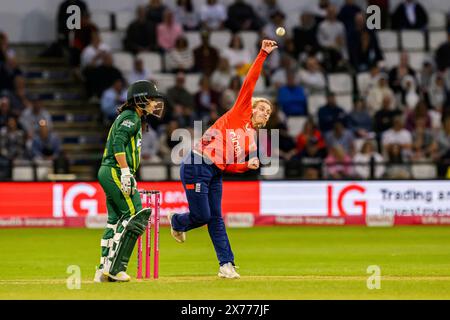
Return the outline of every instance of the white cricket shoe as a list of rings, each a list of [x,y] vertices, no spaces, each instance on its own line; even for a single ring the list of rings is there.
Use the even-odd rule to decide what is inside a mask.
[[[222,278],[232,279],[236,279],[240,278],[240,275],[235,271],[236,267],[230,262],[220,266],[218,276]]]
[[[132,279],[131,278],[125,271],[121,271],[115,275],[112,275],[108,273],[103,273],[106,275],[111,279],[112,279],[119,282],[128,282]]]
[[[172,236],[177,242],[182,243],[186,241],[186,234],[185,232],[175,231],[172,227],[172,218],[175,213],[173,212],[169,212],[168,214],[168,218],[171,228],[171,234]]]
[[[108,276],[104,274],[103,269],[97,269],[95,273],[94,279],[93,281],[97,283],[108,282],[109,282],[109,280]]]

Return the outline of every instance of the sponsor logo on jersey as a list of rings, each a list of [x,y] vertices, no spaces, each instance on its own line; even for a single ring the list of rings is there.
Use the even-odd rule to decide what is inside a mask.
[[[130,128],[134,126],[135,124],[135,123],[127,119],[128,120],[124,120],[121,124],[123,126]]]

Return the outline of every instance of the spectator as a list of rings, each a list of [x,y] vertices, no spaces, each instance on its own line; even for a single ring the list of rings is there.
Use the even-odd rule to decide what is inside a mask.
[[[372,88],[376,86],[379,79],[381,73],[380,68],[378,65],[373,65],[369,70],[369,72],[366,78],[361,78],[358,82],[359,95],[363,97],[367,97],[368,93]]]
[[[177,38],[183,34],[183,30],[180,24],[175,21],[173,12],[168,8],[164,13],[163,17],[163,21],[157,25],[157,43],[159,47],[162,52],[166,52],[173,48],[174,48]]]
[[[211,85],[213,89],[219,92],[222,92],[229,86],[231,78],[233,77],[233,72],[232,72],[229,64],[227,59],[225,58],[221,58],[219,62],[218,68],[214,71],[211,77]]]
[[[19,127],[18,122],[18,118],[15,116],[10,116],[7,120],[7,125],[0,128],[0,154],[1,156],[10,160],[19,159],[24,159],[28,158],[26,142],[27,144],[27,136],[25,132]]]
[[[428,93],[428,89],[431,84],[431,79],[435,72],[433,64],[431,60],[427,59],[426,58],[423,62],[422,67],[420,71],[417,75],[417,78],[420,90],[424,93]]]
[[[402,87],[402,81],[405,76],[410,75],[415,79],[415,72],[413,68],[409,64],[409,57],[407,52],[403,51],[400,55],[400,60],[398,65],[392,68],[389,72],[389,85],[395,93],[401,93],[403,97],[405,93]]]
[[[327,102],[324,106],[320,107],[318,111],[318,115],[319,127],[322,133],[325,133],[332,129],[335,122],[340,121],[345,123],[347,116],[345,112],[342,108],[337,105],[336,101],[335,94],[330,91],[327,95]]]
[[[348,31],[348,49],[350,62],[357,72],[364,72],[369,70],[373,66],[383,59],[383,56],[374,32],[366,28],[366,22],[363,14],[359,13],[355,15],[355,21],[354,28]]]
[[[315,0],[317,1],[312,1],[310,2],[315,4],[309,6],[305,11],[310,12],[312,13],[314,18],[318,24],[324,20],[327,14],[327,11],[330,5],[330,1],[328,0]]]
[[[203,25],[203,27],[209,30],[218,30],[223,29],[225,21],[227,20],[227,13],[224,5],[216,0],[206,0],[206,4],[202,5],[200,11],[200,19]]]
[[[354,0],[345,0],[344,4],[341,8],[337,17],[344,25],[347,31],[348,32],[355,29],[355,16],[362,11],[361,10],[361,9],[358,5],[354,4]]]
[[[432,108],[439,110],[443,110],[445,106],[449,103],[450,99],[450,90],[446,88],[444,78],[442,74],[437,72],[430,78],[430,84],[428,88],[428,99],[430,104]]]
[[[122,79],[118,78],[113,82],[112,86],[103,92],[101,99],[101,109],[106,119],[110,121],[113,121],[117,115],[117,108],[125,102],[127,97],[127,92]]]
[[[412,76],[408,75],[403,78],[401,85],[402,85],[402,90],[404,93],[402,97],[402,103],[407,110],[410,110],[414,108],[418,102],[420,98],[417,91],[416,86],[416,82],[415,80]]]
[[[176,76],[176,81],[175,86],[168,89],[167,93],[167,97],[168,101],[172,107],[177,108],[185,109],[186,108],[193,110],[194,106],[194,98],[192,94],[185,88],[185,74],[182,72],[178,72]]]
[[[177,0],[176,6],[174,10],[175,18],[178,23],[182,26],[184,30],[198,30],[199,25],[200,21],[198,12],[195,10],[191,0]]]
[[[11,108],[12,113],[18,116],[26,109],[31,107],[32,104],[30,100],[26,91],[26,85],[24,76],[19,75],[14,78],[14,91],[9,95]]]
[[[164,133],[160,135],[159,140],[159,146],[160,144],[159,152],[160,156],[163,161],[171,161],[171,153],[173,148],[178,145],[179,141],[173,141],[171,137],[173,132],[180,127],[179,126],[177,122],[178,121],[172,120],[167,124],[167,125]]]
[[[256,12],[259,18],[260,22],[264,25],[268,23],[269,23],[272,14],[278,11],[281,11],[281,9],[277,1],[278,0],[259,0],[259,4],[256,7]]]
[[[393,122],[393,118],[397,116],[402,114],[400,110],[392,108],[391,99],[393,99],[389,96],[384,96],[382,102],[381,109],[375,113],[374,118],[374,129],[379,139],[383,133],[392,127]]]
[[[86,82],[87,92],[89,97],[93,96],[100,97],[102,96],[103,91],[110,87],[118,79],[124,79],[122,73],[113,64],[113,56],[109,53],[104,53],[103,58],[103,64],[97,67],[93,68],[87,68],[85,71]]]
[[[397,30],[406,29],[425,29],[428,23],[428,16],[423,6],[418,2],[414,0],[404,0],[403,3],[399,4],[392,15],[391,21],[391,25],[393,29]]]
[[[126,35],[124,41],[124,46],[125,50],[132,52],[133,54],[137,54],[141,52],[152,51],[156,50],[156,26],[154,21],[146,19],[146,10],[145,6],[138,6],[136,10],[136,19],[129,24],[126,31]]]
[[[0,31],[0,64],[5,62],[10,58],[15,58],[15,52],[11,47],[10,49],[8,35],[4,32]]]
[[[76,29],[74,32],[73,41],[70,42],[70,49],[69,47],[70,58],[69,58],[71,66],[75,67],[80,65],[80,56],[83,51],[86,47],[92,43],[93,39],[93,34],[99,32],[98,28],[91,20],[89,12],[81,13],[80,25],[80,29]]]
[[[354,152],[354,135],[350,130],[346,129],[344,125],[341,121],[334,122],[333,130],[328,131],[325,135],[325,141],[327,146],[331,146],[340,145],[344,150],[346,154],[352,155]]]
[[[279,146],[278,150],[280,159],[287,161],[291,160],[295,156],[296,152],[296,145],[294,140],[288,133],[288,131],[284,121],[282,121],[278,113],[273,114],[273,121],[271,122],[270,129],[278,130],[279,136]]]
[[[218,66],[219,56],[217,49],[210,45],[209,38],[210,40],[210,35],[208,31],[205,30],[201,32],[201,45],[194,49],[194,67],[196,71],[203,73],[207,75],[211,75]]]
[[[170,72],[177,72],[179,71],[188,72],[192,70],[194,66],[194,58],[192,50],[189,49],[188,44],[187,38],[183,36],[179,36],[176,40],[174,48],[169,50],[166,54],[166,70]]]
[[[141,58],[137,57],[135,57],[133,65],[133,69],[128,76],[128,83],[131,84],[139,80],[148,80],[152,78],[148,71],[144,68],[143,60]]]
[[[241,36],[237,34],[233,34],[231,37],[230,42],[227,48],[224,48],[222,56],[228,60],[231,67],[236,70],[237,74],[242,76],[246,74],[251,65],[252,58],[249,50],[244,48]]]
[[[236,101],[238,94],[241,88],[241,78],[238,76],[234,76],[230,79],[229,84],[229,85],[224,91],[220,91],[222,92],[221,101],[221,113],[225,113],[227,111],[233,106],[235,101]]]
[[[287,34],[283,37],[278,37],[275,32],[278,27],[284,27],[285,25],[285,16],[283,12],[281,11],[276,11],[272,13],[270,17],[270,21],[262,28],[262,31],[265,37],[271,39],[277,39],[277,44],[280,48],[284,48],[284,41],[286,37],[290,37],[289,33],[287,32],[290,30],[286,30]]]
[[[233,33],[244,30],[259,30],[261,24],[251,5],[247,4],[244,0],[235,0],[228,8],[226,25]]]
[[[7,126],[8,120],[11,117],[15,115],[11,112],[10,101],[8,96],[1,96],[0,99],[0,128],[6,126]]]
[[[81,69],[85,69],[89,67],[98,67],[104,63],[105,55],[110,52],[110,48],[107,44],[103,42],[98,31],[93,31],[91,37],[92,39],[90,44],[82,51],[81,56]]]
[[[321,69],[321,67],[318,61],[314,56],[311,56],[306,59],[305,69],[300,69],[298,73],[298,79],[299,83],[303,86],[308,94],[321,93],[325,92],[326,86],[326,80],[324,75]]]
[[[52,132],[45,121],[40,121],[39,126],[38,133],[33,137],[31,149],[32,155],[33,160],[39,160],[43,159],[52,160],[56,159],[60,154],[60,141],[58,137]]]
[[[314,141],[314,146],[318,149],[325,149],[325,142],[323,138],[321,133],[314,122],[313,118],[309,117],[304,124],[302,132],[297,136],[296,143],[296,149],[298,154],[302,154],[306,146],[309,142]]]
[[[216,110],[220,102],[220,94],[212,89],[210,86],[210,79],[204,75],[199,82],[200,89],[195,95],[194,102],[195,100],[197,118],[203,120],[207,120],[209,114],[211,110]]]
[[[414,130],[412,133],[412,161],[428,160],[435,159],[438,149],[437,150],[438,144],[434,140],[431,130],[427,128],[427,119],[424,117],[420,117],[416,119],[416,125]]]
[[[43,100],[36,100],[32,102],[32,106],[24,110],[21,115],[19,119],[20,124],[27,133],[29,137],[31,137],[39,133],[41,127],[44,123],[46,128],[52,130],[53,125],[52,123],[51,116],[47,110],[43,106]]]
[[[320,140],[313,136],[312,136],[307,139],[304,147],[300,153],[295,157],[300,160],[303,173],[302,175],[303,179],[316,180],[320,178],[321,167],[326,154],[325,148],[321,146]]]
[[[410,166],[404,163],[408,160],[405,155],[402,151],[402,147],[398,144],[393,144],[386,150],[387,158],[386,179],[410,179],[411,177]]]
[[[410,131],[414,131],[416,128],[416,121],[419,119],[425,119],[426,128],[431,128],[431,117],[424,101],[419,101],[414,109],[408,112],[405,123],[405,128]]]
[[[356,137],[365,139],[373,137],[373,123],[372,118],[367,109],[365,104],[364,99],[360,98],[355,101],[353,110],[349,115],[348,119],[349,127],[352,131]]]
[[[383,156],[377,152],[374,145],[375,141],[371,140],[366,140],[363,144],[360,152],[357,153],[353,158],[355,172],[358,177],[362,179],[373,179],[371,178],[380,179],[384,174],[386,169],[383,164],[384,160]],[[371,175],[371,166],[373,162],[374,167],[373,174],[373,178]]]
[[[142,137],[141,156],[144,161],[151,163],[157,163],[161,161],[161,158],[157,155],[160,148],[160,142],[159,138],[154,130],[149,126],[147,126],[147,129],[142,131]]]
[[[435,59],[438,70],[444,71],[445,69],[449,70],[450,66],[450,26],[447,31],[447,41],[441,44],[438,48],[435,53]]]
[[[450,116],[444,117],[442,128],[438,131],[437,137],[438,151],[435,159],[439,161],[438,171],[440,177],[444,176],[447,172],[447,170],[450,165]]]
[[[296,56],[302,55],[305,56],[313,55],[317,52],[319,45],[317,39],[317,25],[313,15],[307,12],[303,12],[300,16],[299,25],[293,28],[293,38],[295,45],[296,52]]]
[[[147,14],[146,16],[148,21],[152,22],[156,24],[163,22],[163,20],[164,14],[166,10],[166,6],[163,4],[161,0],[149,0],[149,4],[147,6]]]
[[[306,116],[308,113],[307,103],[307,99],[304,91],[302,87],[295,82],[295,72],[287,72],[287,78],[286,85],[282,86],[278,89],[277,97],[277,101],[286,116]]]
[[[15,87],[14,82],[16,77],[22,76],[23,72],[19,67],[16,60],[15,56],[7,56],[5,62],[0,62],[0,90],[14,91]]]
[[[369,113],[372,114],[376,113],[381,107],[387,95],[390,99],[388,100],[391,104],[391,109],[393,109],[395,104],[395,97],[393,92],[388,85],[387,78],[385,74],[380,74],[375,87],[373,87],[369,90],[366,101]]]
[[[412,135],[408,130],[404,128],[403,123],[401,116],[396,116],[393,120],[393,124],[391,129],[389,129],[382,134],[382,147],[385,152],[389,150],[393,145],[397,145],[401,147],[402,153],[409,154],[412,146]]]
[[[351,157],[347,154],[342,146],[338,144],[329,147],[329,151],[328,155],[325,159],[324,176],[328,179],[347,179],[353,177],[353,172],[352,161]]]
[[[318,31],[318,41],[324,52],[326,69],[329,71],[337,70],[339,67],[343,67],[348,56],[347,52],[345,27],[341,22],[337,20],[336,7],[333,5],[329,5],[327,9],[327,14],[326,19],[319,24]]]
[[[285,54],[281,56],[280,66],[274,71],[270,78],[272,88],[277,91],[282,86],[286,85],[287,75],[290,72],[295,72],[295,67],[293,60],[287,55]]]

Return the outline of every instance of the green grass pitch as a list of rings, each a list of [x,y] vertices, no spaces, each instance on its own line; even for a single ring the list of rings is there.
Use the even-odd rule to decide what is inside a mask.
[[[99,261],[99,246],[102,230],[76,229],[1,229],[0,250],[2,260],[0,267],[0,299],[450,299],[450,227],[417,227],[372,228],[362,227],[259,227],[247,229],[228,229],[229,235],[242,278],[238,280],[224,280],[217,277],[218,266],[213,248],[206,229],[202,228],[188,232],[186,244],[178,244],[170,236],[168,228],[161,228],[160,245],[160,280],[134,281],[127,283],[93,283],[94,267]],[[80,290],[69,290],[66,285],[68,265],[78,265],[81,270],[82,281]],[[368,265],[378,265],[381,269],[381,289],[367,289]],[[129,268],[129,275],[136,276],[136,258],[133,254]]]

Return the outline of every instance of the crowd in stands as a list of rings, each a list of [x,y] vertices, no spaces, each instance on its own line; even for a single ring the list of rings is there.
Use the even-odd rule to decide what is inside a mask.
[[[14,160],[53,160],[61,156],[61,147],[60,140],[52,130],[52,120],[50,115],[45,109],[43,105],[43,101],[28,94],[24,74],[17,62],[16,53],[10,46],[7,34],[0,31],[0,168],[1,166],[0,175],[4,178],[10,174],[9,171]]]
[[[212,123],[233,105],[242,83],[263,38],[277,39],[279,49],[267,58],[262,75],[267,91],[275,106],[267,128],[280,131],[280,158],[287,162],[287,172],[299,172],[304,179],[381,178],[411,178],[410,162],[422,160],[439,163],[439,176],[445,176],[450,158],[450,27],[447,23],[448,38],[417,68],[411,67],[407,50],[401,53],[398,65],[388,69],[376,30],[367,29],[365,10],[352,0],[346,0],[340,8],[326,0],[311,1],[311,8],[297,13],[299,22],[282,37],[277,37],[274,32],[277,27],[286,25],[286,14],[276,0],[236,0],[226,7],[220,0],[206,0],[197,8],[190,0],[177,0],[175,6],[169,7],[160,0],[149,0],[147,5],[136,7],[136,16],[125,31],[122,49],[135,55],[133,70],[125,75],[113,61],[113,51],[102,39],[99,29],[92,20],[86,3],[80,0],[66,0],[59,10],[59,24],[65,22],[63,12],[69,2],[83,3],[81,28],[71,38],[62,27],[58,38],[70,48],[72,65],[80,69],[85,82],[88,99],[98,99],[105,118],[110,121],[114,118],[117,106],[125,101],[127,85],[139,79],[153,80],[153,76],[137,55],[143,52],[159,53],[163,62],[163,71],[175,75],[175,85],[167,90],[167,106],[163,121],[151,120],[149,130],[144,135],[143,154],[145,160],[158,161],[166,159],[175,143],[167,136],[177,128],[192,128],[194,120],[202,120],[205,125]],[[388,1],[368,0],[367,4],[379,4],[382,13],[381,26],[388,29],[426,31],[429,20],[427,11],[419,1],[403,0],[390,14]],[[352,108],[346,108],[339,104],[335,93],[329,90],[327,77],[336,71],[354,75],[364,72],[368,75],[354,94]],[[27,101],[20,91],[20,71],[6,49],[1,52],[2,73],[1,82],[17,99],[21,109],[32,110],[40,103]],[[12,97],[4,96],[0,107],[2,135],[10,134],[22,121],[9,120],[4,115],[15,110]],[[289,117],[307,117],[302,131],[296,136],[290,136],[287,125]],[[229,42],[215,48],[210,41],[211,34],[219,30],[228,30],[232,34]],[[241,31],[255,31],[258,35],[253,52],[243,45]],[[309,97],[314,94],[326,95],[326,102],[315,112],[309,110]],[[201,73],[196,94],[186,89],[186,74]],[[200,45],[191,50],[185,32],[198,30],[201,40]],[[51,120],[44,120],[47,126],[34,125],[38,139],[50,139],[42,128],[50,126]],[[372,171],[367,164],[374,162],[378,164]],[[36,142],[34,147],[43,149],[42,143]],[[31,134],[26,130],[24,136]]]

